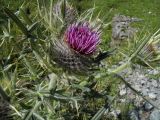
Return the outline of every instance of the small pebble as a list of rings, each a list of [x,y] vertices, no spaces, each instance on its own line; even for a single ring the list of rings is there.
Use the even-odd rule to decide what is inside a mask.
[[[156,110],[154,110],[150,115],[150,119],[148,120],[160,120],[160,111]]]
[[[119,92],[120,96],[126,95],[125,94],[127,93],[126,89],[124,89],[120,90],[120,94]]]
[[[129,116],[130,120],[141,120],[139,118],[139,114],[136,110],[133,110],[129,111]]]
[[[147,80],[141,80],[140,82],[142,86],[145,85],[146,81]]]
[[[152,84],[154,87],[158,87],[157,81],[156,80],[152,80]]]
[[[119,114],[120,116],[121,111],[119,110],[114,110],[110,113],[114,118],[118,118]]]
[[[157,70],[153,70],[153,75],[159,74],[159,71]]]
[[[145,97],[146,96],[148,95],[148,91],[150,90],[146,89],[142,89],[142,93]]]
[[[152,110],[154,108],[150,103],[146,102],[145,101],[144,108],[147,112],[148,111]]]
[[[148,96],[149,94],[149,98],[154,99],[158,98],[156,97],[158,96],[154,93],[149,93]]]
[[[137,85],[137,83],[134,87],[137,91],[141,91],[141,89],[140,85]]]

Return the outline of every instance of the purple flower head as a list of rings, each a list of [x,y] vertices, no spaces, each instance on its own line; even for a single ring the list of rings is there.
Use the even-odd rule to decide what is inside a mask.
[[[89,23],[85,22],[83,23],[75,23],[70,25],[67,29],[65,33],[65,39],[69,46],[77,52],[84,55],[89,55],[93,54],[96,50],[97,45],[100,43],[100,32],[97,31],[99,30],[93,29],[89,26]]]

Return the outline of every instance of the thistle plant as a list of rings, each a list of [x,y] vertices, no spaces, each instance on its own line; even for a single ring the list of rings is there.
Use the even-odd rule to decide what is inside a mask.
[[[70,72],[78,73],[87,74],[91,72],[96,69],[99,62],[103,59],[109,56],[110,52],[106,52],[102,54],[98,54],[99,52],[98,46],[101,40],[101,29],[102,25],[98,25],[96,20],[90,20],[86,17],[91,17],[89,16],[84,16],[88,19],[81,19],[81,17],[78,18],[76,10],[69,5],[66,1],[61,1],[54,5],[54,11],[55,15],[60,17],[64,22],[63,21],[63,26],[61,31],[63,31],[58,34],[58,37],[54,38],[57,40],[52,39],[50,47],[50,52],[51,60],[55,61],[59,65]]]
[[[92,8],[79,15],[78,15],[76,10],[70,3],[65,0],[57,0],[58,2],[54,4],[53,0],[45,1],[47,0],[37,0],[33,5],[33,1],[28,1],[26,0],[20,8],[19,10],[13,10],[10,8],[5,8],[4,12],[6,16],[5,19],[6,24],[2,24],[2,33],[0,33],[0,47],[1,51],[0,58],[0,62],[5,64],[0,64],[0,76],[2,85],[11,98],[11,104],[6,103],[2,104],[0,102],[0,117],[8,114],[10,110],[8,109],[9,104],[14,112],[14,118],[26,120],[35,119],[45,120],[64,119],[68,119],[72,120],[79,119],[93,119],[91,120],[105,119],[104,114],[108,112],[110,107],[114,107],[113,102],[117,99],[118,93],[117,85],[119,84],[119,80],[123,81],[127,86],[137,94],[141,96],[146,100],[150,101],[138,92],[128,83],[122,77],[117,75],[118,73],[131,66],[137,64],[135,61],[140,58],[142,58],[143,50],[149,50],[144,46],[152,45],[159,42],[159,31],[154,36],[143,39],[137,38],[136,44],[132,43],[132,47],[128,45],[128,49],[123,48],[125,52],[123,53],[119,47],[115,55],[108,59],[105,58],[109,56],[110,52],[102,52],[101,48],[107,51],[108,49],[106,34],[109,36],[108,29],[109,21],[100,18],[100,13],[96,14],[96,18],[94,11],[97,8]],[[114,60],[119,62],[116,57],[122,58],[124,62],[121,66],[116,65],[116,68],[110,69],[113,65],[112,63]],[[31,15],[25,14],[25,8],[31,7],[32,5]],[[62,68],[72,73],[76,73],[71,75],[58,68]],[[105,59],[102,68],[99,64],[102,59]],[[159,60],[159,55],[154,59],[149,60]],[[123,54],[125,56],[120,56],[119,54]],[[94,74],[90,74],[97,70]],[[158,52],[155,48],[154,51]],[[118,63],[115,62],[114,65]]]
[[[97,50],[97,47],[100,42],[100,31],[97,30],[90,27],[88,22],[79,22],[77,23],[71,24],[66,30],[64,35],[62,39],[54,41],[55,42],[51,44],[50,53],[53,59],[54,60],[60,65],[69,70],[72,71],[80,73],[86,73],[92,70],[93,69],[92,67],[94,63],[93,56]]]

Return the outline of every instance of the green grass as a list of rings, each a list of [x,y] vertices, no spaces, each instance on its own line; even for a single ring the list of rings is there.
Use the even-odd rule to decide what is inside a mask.
[[[146,38],[142,41],[143,36],[155,33],[160,27],[160,21],[159,8],[160,0],[154,0],[153,1],[147,0],[83,0],[79,3],[73,2],[73,6],[81,7],[82,9],[81,13],[87,9],[91,8],[95,5],[95,11],[93,16],[96,17],[100,10],[100,19],[107,18],[102,22],[109,23],[115,14],[121,14],[141,18],[145,21],[135,24],[134,26],[139,28],[139,33],[128,45],[128,41],[124,41],[118,50],[109,58],[103,61],[105,68],[102,68],[91,76],[87,76],[69,75],[61,69],[50,63],[48,52],[49,45],[49,41],[56,36],[59,31],[61,23],[58,20],[58,24],[55,25],[56,20],[50,17],[49,15],[51,11],[50,7],[51,3],[44,0],[47,4],[41,3],[47,11],[39,11],[39,7],[36,0],[26,1],[17,0],[16,2],[13,0],[0,0],[0,15],[4,17],[0,19],[0,85],[11,98],[11,102],[14,118],[20,120],[30,120],[34,119],[39,120],[50,120],[64,118],[67,120],[76,119],[86,120],[96,118],[107,119],[112,120],[104,116],[103,116],[105,108],[103,107],[112,104],[115,108],[123,105],[116,104],[116,98],[118,98],[118,91],[117,86],[121,83],[120,79],[112,75],[115,71],[117,72],[138,63],[137,56],[138,53],[141,49],[141,45],[146,44],[150,38]],[[111,38],[111,24],[105,28],[102,37],[102,44],[99,46],[104,50],[112,49],[109,45]],[[15,23],[13,17],[8,17],[3,10],[3,7],[7,7],[14,13],[16,13],[20,22]],[[126,59],[129,61],[124,65],[113,70],[111,68],[119,62]],[[129,105],[125,105],[123,110],[125,115],[128,109],[130,109]],[[47,76],[52,73],[54,73],[49,80]],[[152,65],[157,67],[157,62]],[[28,30],[32,27],[32,31]],[[28,15],[28,9],[30,13]],[[21,21],[23,25],[20,24]],[[42,15],[39,14],[42,12]]]
[[[101,12],[101,17],[107,16],[106,21],[106,22],[110,22],[115,14],[120,14],[132,17],[137,17],[143,19],[144,21],[135,24],[134,26],[136,26],[141,29],[140,30],[139,33],[143,32],[142,33],[142,34],[147,33],[153,33],[159,28],[160,20],[159,22],[160,17],[159,12],[159,7],[160,1],[156,0],[153,0],[152,2],[149,0],[111,0],[100,0],[102,1],[96,0],[83,0],[77,5],[82,6],[82,11],[86,9],[86,8],[90,8],[94,6],[95,3],[96,8],[95,17],[100,10]],[[108,28],[105,33],[103,41],[104,40],[107,44],[109,40],[110,41],[111,32],[110,31],[111,28]]]
[[[144,19],[144,23],[143,21],[140,26],[143,28],[144,27],[148,27],[146,28],[147,30],[145,31],[151,31],[156,30],[160,27],[159,26],[160,23],[158,19],[160,18],[159,11],[159,7],[160,1],[156,0],[153,0],[152,2],[149,0],[140,0],[142,1],[136,0],[101,0],[102,1],[96,0],[84,0],[84,3],[83,0],[82,0],[81,4],[82,8],[86,8],[93,7],[94,3],[96,6],[97,9],[98,7],[98,11],[101,10],[102,16],[109,14],[108,19],[106,19],[110,21],[115,14],[123,14],[128,16],[141,18]],[[109,13],[107,12],[112,11]]]

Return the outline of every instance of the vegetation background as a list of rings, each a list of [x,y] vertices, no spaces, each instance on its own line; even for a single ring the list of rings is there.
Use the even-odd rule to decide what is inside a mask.
[[[110,68],[117,64],[125,58],[119,51],[109,58],[103,61],[107,67],[97,72],[95,77],[81,76],[71,76],[64,72],[60,69],[52,66],[48,61],[48,39],[51,39],[56,34],[52,34],[53,30],[56,33],[55,27],[47,23],[47,19],[49,23],[49,19],[48,14],[52,11],[46,11],[43,13],[43,17],[38,14],[40,14],[39,7],[41,3],[48,9],[52,2],[48,0],[0,0],[0,86],[10,98],[9,105],[11,109],[11,113],[8,115],[13,115],[14,119],[22,120],[77,120],[86,120],[90,119],[94,120],[99,119],[110,120],[115,119],[103,114],[111,103],[116,108],[122,109],[123,113],[119,119],[123,120],[127,120],[127,111],[134,106],[127,104],[123,105],[117,103],[113,100],[118,98],[118,91],[117,86],[121,83],[120,78],[114,77],[112,75],[104,74]],[[133,25],[140,29],[134,41],[130,41],[130,44],[124,42],[119,49],[127,56],[135,52],[135,40],[137,44],[145,36],[153,35],[160,27],[160,0],[86,0],[69,0],[79,11],[79,13],[83,13],[87,9],[95,7],[93,16],[95,17],[100,13],[100,18],[106,18],[104,23],[109,23],[108,27],[105,28],[102,37],[102,41],[101,48],[105,51],[112,49],[109,45],[111,38],[111,27],[110,23],[113,17],[117,14],[122,14],[128,16],[141,18],[144,21]],[[20,27],[3,11],[5,7],[11,10],[20,20],[25,25]],[[24,26],[29,32],[29,36],[25,35],[23,30]],[[156,67],[160,67],[158,63],[152,63]],[[135,59],[134,63],[136,63],[137,61]],[[158,75],[153,77],[159,77]]]

